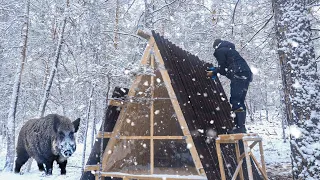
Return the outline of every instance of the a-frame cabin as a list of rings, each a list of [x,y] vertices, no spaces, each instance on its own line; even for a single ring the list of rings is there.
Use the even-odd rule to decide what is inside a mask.
[[[146,68],[148,73],[138,75],[129,89],[128,95],[120,100],[110,100],[109,109],[118,106],[119,113],[114,120],[106,118],[106,123],[115,122],[114,128],[108,132],[99,132],[98,138],[109,138],[103,154],[102,166],[87,163],[86,173],[93,173],[97,179],[99,176],[126,179],[196,179],[221,180],[218,159],[215,146],[215,138],[217,134],[224,134],[234,126],[231,114],[231,108],[219,79],[212,80],[206,76],[206,69],[212,65],[202,61],[197,57],[183,50],[153,31],[151,36],[140,31],[138,34],[148,40],[148,42],[141,60],[141,65]],[[237,165],[234,147],[230,145],[222,145],[222,151],[227,179],[231,179]],[[91,157],[97,157],[99,153],[95,152]],[[261,179],[255,173],[255,179]]]

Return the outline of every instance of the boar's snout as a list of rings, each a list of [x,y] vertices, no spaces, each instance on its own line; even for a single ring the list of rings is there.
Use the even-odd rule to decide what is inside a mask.
[[[62,142],[60,145],[60,152],[63,156],[67,158],[71,156],[75,151],[76,150],[76,146],[74,141],[64,141],[66,142]]]
[[[58,134],[58,140],[57,138],[59,152],[61,155],[67,158],[69,157],[75,152],[76,148],[76,144],[73,132],[64,131],[60,131]]]

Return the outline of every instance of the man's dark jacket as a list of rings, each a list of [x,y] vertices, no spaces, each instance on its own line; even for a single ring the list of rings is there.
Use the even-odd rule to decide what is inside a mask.
[[[217,49],[215,50],[214,55],[216,58],[218,62],[219,68],[218,66],[218,71],[221,75],[225,75],[227,78],[232,79],[239,76],[245,76],[251,78],[252,74],[251,70],[246,62],[235,49],[235,45],[233,43],[226,41],[221,41],[221,42]]]

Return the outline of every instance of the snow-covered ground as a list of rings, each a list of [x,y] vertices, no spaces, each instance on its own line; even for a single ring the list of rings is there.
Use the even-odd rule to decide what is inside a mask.
[[[255,122],[248,122],[248,128],[249,132],[258,133],[263,137],[263,142],[264,152],[266,164],[268,175],[270,179],[279,180],[283,180],[290,179],[291,174],[290,153],[290,146],[288,140],[285,143],[282,138],[282,134],[281,121],[279,118],[275,119],[270,119],[269,122],[265,120],[263,116],[260,121],[257,117]],[[80,179],[81,175],[82,153],[83,147],[82,143],[77,145],[77,150],[73,156],[68,160],[67,171],[67,175],[60,175],[60,170],[55,162],[53,170],[53,176],[45,176],[43,172],[39,172],[37,166],[35,162],[33,162],[31,170],[29,173],[25,173],[22,175],[12,173],[4,172],[0,172],[0,180],[54,180],[76,180]],[[4,167],[5,157],[5,152],[4,143],[0,137],[0,151],[0,168]],[[254,148],[256,157],[259,159],[258,148]],[[89,142],[87,151],[90,151]]]
[[[281,180],[292,179],[291,175],[290,144],[287,138],[285,143],[282,137],[283,137],[282,128],[280,119],[271,119],[268,121],[265,120],[264,116],[262,116],[261,120],[257,120],[254,122],[248,122],[248,126],[249,132],[258,133],[263,139],[263,143],[264,153],[267,171],[268,177],[275,180]],[[259,150],[257,145],[254,149],[254,155],[260,160]],[[288,131],[286,131],[286,137],[288,137]],[[259,119],[258,117],[254,119]]]

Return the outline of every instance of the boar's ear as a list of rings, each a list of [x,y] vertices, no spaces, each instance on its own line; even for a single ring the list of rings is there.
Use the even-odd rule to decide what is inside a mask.
[[[57,133],[60,122],[60,119],[56,116],[54,116],[53,119],[53,129],[55,133]]]
[[[74,126],[75,130],[75,132],[77,132],[79,128],[80,120],[80,118],[76,119],[76,120],[72,122]]]

